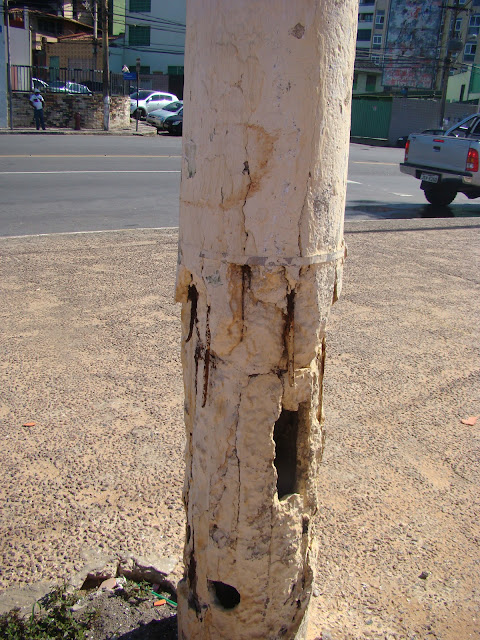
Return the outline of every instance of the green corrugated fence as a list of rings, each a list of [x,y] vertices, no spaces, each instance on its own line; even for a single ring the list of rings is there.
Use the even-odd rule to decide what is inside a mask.
[[[392,99],[387,99],[353,98],[352,103],[351,130],[351,137],[358,137],[387,139],[389,131],[392,107]]]
[[[472,93],[480,93],[480,67],[473,65],[471,70],[469,90],[469,94]]]

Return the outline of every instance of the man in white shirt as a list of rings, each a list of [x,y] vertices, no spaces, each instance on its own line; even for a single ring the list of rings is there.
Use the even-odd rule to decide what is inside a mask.
[[[34,114],[36,129],[39,130],[41,126],[44,131],[45,129],[44,114],[43,110],[44,100],[40,93],[40,92],[37,88],[30,97],[30,102],[34,110]]]

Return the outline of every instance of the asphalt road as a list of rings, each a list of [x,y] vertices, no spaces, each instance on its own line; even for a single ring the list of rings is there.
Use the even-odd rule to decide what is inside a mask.
[[[449,207],[439,207],[428,204],[417,180],[400,172],[399,164],[404,159],[404,149],[350,144],[346,215],[346,219],[394,219],[467,217],[480,215],[480,200],[470,200],[462,194],[458,194],[454,202]]]
[[[28,136],[0,135],[0,236],[82,231],[95,231],[119,229],[171,227],[178,226],[178,197],[179,189],[181,140],[175,137],[95,136]]]
[[[92,136],[44,136],[0,135],[0,236],[139,228],[178,227],[178,197],[181,161],[181,139],[167,136],[142,137]],[[351,144],[350,151],[346,215],[347,219],[368,219],[469,216],[480,214],[480,203],[459,195],[450,207],[434,207],[426,203],[417,181],[399,172],[398,164],[403,158],[403,149],[382,148]]]

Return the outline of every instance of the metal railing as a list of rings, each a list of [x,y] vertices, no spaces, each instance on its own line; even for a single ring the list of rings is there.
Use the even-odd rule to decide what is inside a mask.
[[[74,69],[51,67],[16,65],[11,65],[10,72],[11,87],[13,92],[29,92],[37,88],[42,92],[81,94],[98,93],[103,93],[103,70],[83,69]],[[110,73],[109,95],[130,95],[130,82],[124,80],[122,73]]]

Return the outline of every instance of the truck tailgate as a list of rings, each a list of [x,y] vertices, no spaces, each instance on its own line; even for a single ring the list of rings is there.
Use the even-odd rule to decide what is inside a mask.
[[[408,157],[408,163],[417,164],[438,169],[444,169],[454,171],[465,171],[466,163],[468,153],[472,140],[453,137],[422,135],[415,134],[410,136],[411,142]]]

